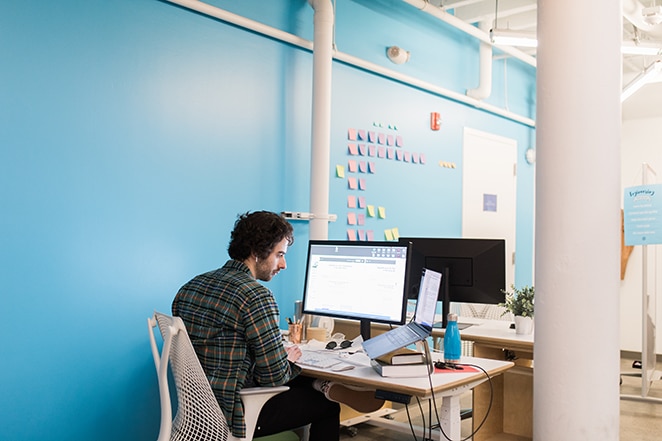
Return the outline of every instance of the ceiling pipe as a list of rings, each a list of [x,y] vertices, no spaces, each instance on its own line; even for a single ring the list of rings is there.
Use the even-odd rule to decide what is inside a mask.
[[[493,62],[492,58],[493,54],[492,45],[481,41],[479,49],[479,84],[477,88],[467,90],[465,95],[478,100],[483,100],[487,98],[491,95],[492,85],[492,72]],[[480,29],[487,33],[491,27],[491,20],[482,20],[479,25]]]
[[[662,31],[659,26],[648,22],[645,20],[643,12],[644,6],[639,0],[622,0],[623,10],[623,14],[626,19],[636,27],[646,32],[658,35],[662,35]]]
[[[442,9],[429,3],[429,0],[402,0],[420,10],[429,14],[462,31],[484,43],[492,45],[489,33],[478,28],[461,20]],[[535,58],[516,48],[508,46],[499,46],[500,50],[536,68],[537,63]]]
[[[308,0],[314,11],[313,72],[312,115],[311,154],[311,179],[310,209],[313,216],[310,222],[310,239],[317,239],[322,240],[328,238],[329,206],[330,149],[332,75],[334,10],[330,0]]]
[[[531,119],[467,96],[435,85],[367,61],[336,50],[333,54],[333,58],[346,64],[411,86],[435,95],[451,99],[456,101],[531,127],[535,127],[535,121]],[[313,46],[312,42],[246,18],[237,15],[197,0],[166,0],[169,2],[240,27],[244,28],[307,50],[312,51]]]

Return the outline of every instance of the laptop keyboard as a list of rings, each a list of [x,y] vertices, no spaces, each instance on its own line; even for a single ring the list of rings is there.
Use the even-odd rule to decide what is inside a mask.
[[[407,326],[402,326],[385,333],[389,341],[396,345],[404,345],[412,343],[412,339],[418,339],[419,337],[417,333],[411,328]]]

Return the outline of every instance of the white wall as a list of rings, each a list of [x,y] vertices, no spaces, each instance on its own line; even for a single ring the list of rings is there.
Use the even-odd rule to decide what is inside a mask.
[[[622,129],[622,163],[621,184],[623,188],[641,184],[642,174],[642,163],[647,162],[657,173],[657,182],[662,184],[662,136],[660,136],[660,127],[662,127],[662,117],[623,121]],[[641,247],[635,247],[628,261],[625,279],[621,281],[621,349],[629,351],[641,351],[642,331],[641,293],[642,267]],[[657,277],[657,323],[662,319],[662,266],[662,245],[648,248],[658,248]],[[661,327],[657,325],[656,346],[656,354],[662,353],[662,334]]]

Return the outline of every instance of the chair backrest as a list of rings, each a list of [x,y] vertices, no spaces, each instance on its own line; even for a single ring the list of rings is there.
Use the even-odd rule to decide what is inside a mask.
[[[193,347],[183,322],[180,317],[172,317],[155,311],[153,318],[148,319],[152,351],[157,371],[161,404],[161,424],[158,441],[186,441],[190,440],[209,441],[225,441],[232,438],[226,419],[218,403]],[[178,404],[176,416],[173,421],[168,380],[168,368],[169,364],[172,371],[176,387]],[[163,344],[160,354],[154,334],[154,328],[158,324],[163,340]]]

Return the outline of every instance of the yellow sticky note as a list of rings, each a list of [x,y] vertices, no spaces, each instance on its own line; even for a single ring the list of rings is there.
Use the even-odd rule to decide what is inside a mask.
[[[381,205],[378,209],[378,217],[382,219],[385,219],[386,217],[385,207],[381,207]]]
[[[367,208],[367,212],[369,217],[375,217],[375,207],[372,205],[368,205]]]
[[[386,240],[393,240],[392,230],[388,229],[384,231]]]
[[[396,227],[395,227],[391,229],[394,240],[399,240],[399,229]]]
[[[343,165],[336,165],[336,176],[339,178],[344,178],[345,176],[345,170]]]

